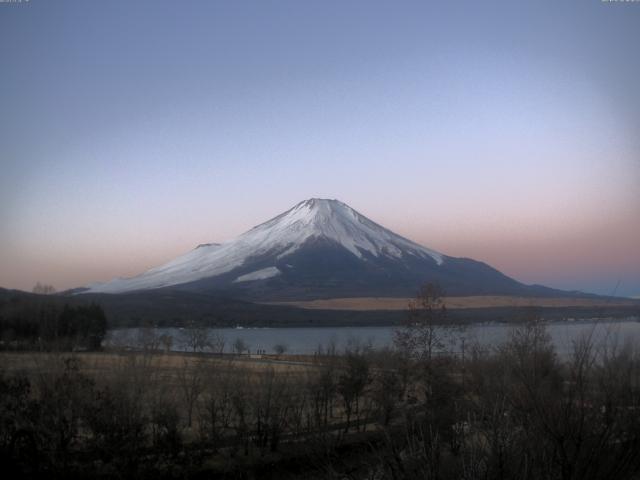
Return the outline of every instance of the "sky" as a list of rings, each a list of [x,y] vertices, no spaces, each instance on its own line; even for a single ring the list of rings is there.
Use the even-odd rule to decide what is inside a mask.
[[[478,259],[523,282],[605,294],[640,295],[640,2],[604,2],[599,0],[473,1],[436,2],[374,1],[27,0],[0,4],[0,287],[30,290],[38,281],[54,285],[58,290],[140,273],[204,243],[226,241],[310,197],[337,198],[395,232],[445,254]]]

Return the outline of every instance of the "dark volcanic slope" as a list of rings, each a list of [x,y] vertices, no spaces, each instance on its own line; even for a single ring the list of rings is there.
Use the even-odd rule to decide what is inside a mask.
[[[440,266],[430,257],[405,256],[400,259],[364,254],[362,259],[357,257],[331,240],[313,238],[292,253],[279,259],[268,255],[263,258],[256,257],[246,265],[226,274],[172,287],[181,290],[196,292],[222,292],[235,297],[257,300],[286,300],[367,296],[413,296],[420,285],[426,282],[438,282],[449,295],[508,295],[531,296],[567,296],[567,292],[539,286],[528,286],[518,282],[484,263],[469,259],[449,257]],[[275,265],[281,273],[271,278],[247,282],[233,282],[238,277],[267,266]]]

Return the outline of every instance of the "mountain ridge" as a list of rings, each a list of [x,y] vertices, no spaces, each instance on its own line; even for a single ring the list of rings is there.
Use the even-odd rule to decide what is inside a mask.
[[[398,235],[336,199],[311,198],[298,203],[288,210],[254,227],[235,238],[221,244],[200,244],[194,249],[168,262],[131,278],[119,278],[103,283],[96,283],[81,289],[81,293],[119,293],[170,288],[196,292],[217,292],[252,300],[285,300],[361,296],[393,296],[412,295],[422,283],[438,282],[449,295],[495,295],[556,296],[568,293],[542,286],[524,285],[483,262],[465,258],[450,257]]]

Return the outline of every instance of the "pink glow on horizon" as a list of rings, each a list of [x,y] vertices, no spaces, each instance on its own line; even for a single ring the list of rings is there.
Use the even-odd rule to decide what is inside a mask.
[[[611,290],[618,280],[634,279],[640,269],[640,256],[638,252],[640,229],[632,208],[626,215],[607,220],[601,217],[599,223],[567,222],[562,229],[562,219],[542,225],[524,223],[513,218],[465,220],[463,216],[425,220],[425,216],[399,215],[396,219],[377,216],[364,209],[359,211],[385,226],[417,242],[451,256],[463,256],[483,261],[524,283],[536,283],[568,289],[589,289],[587,280],[596,277],[609,282]],[[16,256],[6,262],[2,274],[13,280],[12,284],[2,285],[29,290],[36,279],[52,283],[60,290],[120,276],[133,276],[182,254],[200,243],[211,241],[223,241],[243,232],[261,221],[229,223],[219,235],[207,233],[207,227],[185,229],[184,233],[177,235],[169,230],[164,230],[165,238],[160,240],[152,233],[139,233],[136,237],[140,243],[134,244],[115,238],[77,246],[71,250],[63,243],[54,248],[55,256],[51,257],[49,252],[53,245],[33,245],[27,257]]]

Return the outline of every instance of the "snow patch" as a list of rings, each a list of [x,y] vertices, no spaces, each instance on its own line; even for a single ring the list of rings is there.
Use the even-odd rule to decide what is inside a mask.
[[[235,279],[233,283],[261,280],[273,277],[278,275],[282,272],[276,267],[269,267],[259,270],[240,276]]]

